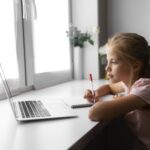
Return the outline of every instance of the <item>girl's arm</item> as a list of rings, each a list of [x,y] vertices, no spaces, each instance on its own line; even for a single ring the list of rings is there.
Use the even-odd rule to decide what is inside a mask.
[[[109,84],[109,89],[110,87],[111,94],[115,94],[120,93],[125,91],[124,87],[122,82],[118,82],[118,83]]]
[[[124,88],[122,82],[117,82],[119,83],[107,84],[102,86],[98,88],[95,92],[97,96],[98,97],[103,96],[109,94],[116,94],[122,92],[124,92]]]
[[[94,121],[109,121],[115,118],[116,117],[120,116],[129,112],[133,110],[141,108],[147,105],[144,101],[140,98],[134,95],[127,95],[129,96],[118,97],[114,99],[116,100],[108,101],[100,101],[94,104],[91,108],[89,112],[89,118]]]
[[[99,99],[99,97],[110,94],[114,94],[119,93],[124,91],[123,84],[120,82],[112,84],[106,84],[101,86],[95,90],[95,98],[94,96],[91,90],[88,89],[85,91],[84,98],[90,101],[91,102],[93,102],[94,99],[96,99],[97,102]]]

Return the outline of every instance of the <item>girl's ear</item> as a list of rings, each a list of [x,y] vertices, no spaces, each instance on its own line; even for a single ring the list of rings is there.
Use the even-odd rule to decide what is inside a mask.
[[[133,64],[133,71],[136,72],[140,71],[142,66],[142,62],[140,61],[135,61]]]

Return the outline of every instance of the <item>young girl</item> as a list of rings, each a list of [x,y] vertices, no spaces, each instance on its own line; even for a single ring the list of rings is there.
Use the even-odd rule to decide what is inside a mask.
[[[106,68],[107,75],[110,83],[102,86],[95,90],[95,94],[93,96],[91,90],[86,90],[84,97],[90,101],[97,101],[91,108],[89,112],[89,118],[94,121],[107,121],[124,114],[126,120],[135,138],[135,143],[134,148],[137,150],[150,150],[150,72],[149,74],[150,68],[150,49],[146,40],[141,36],[137,34],[133,33],[118,33],[108,41],[106,55],[107,53],[107,60],[108,62]],[[112,94],[117,95],[110,101],[100,101],[99,98],[100,97],[107,94]],[[123,96],[118,96],[122,91],[126,94]]]

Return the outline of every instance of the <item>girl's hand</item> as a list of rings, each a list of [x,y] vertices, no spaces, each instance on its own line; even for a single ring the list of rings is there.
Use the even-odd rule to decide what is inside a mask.
[[[94,90],[95,94],[95,97],[93,94],[91,90],[88,89],[85,91],[84,98],[93,103],[93,102],[97,102],[98,100],[97,96],[97,92],[95,91]]]

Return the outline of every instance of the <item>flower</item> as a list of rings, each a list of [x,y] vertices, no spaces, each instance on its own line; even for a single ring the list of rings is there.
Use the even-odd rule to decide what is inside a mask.
[[[91,44],[92,45],[94,45],[94,41],[92,39],[92,34],[88,32],[82,33],[79,29],[78,31],[77,27],[73,26],[70,26],[70,31],[68,31],[66,32],[71,41],[71,43],[74,47],[78,47],[77,46],[81,48],[85,47],[84,46],[84,43],[87,42]]]

